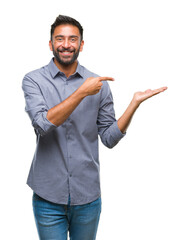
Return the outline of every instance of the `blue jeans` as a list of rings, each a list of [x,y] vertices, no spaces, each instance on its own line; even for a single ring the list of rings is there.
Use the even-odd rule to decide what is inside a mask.
[[[35,219],[36,224],[40,240],[67,240],[67,236],[69,231],[70,240],[96,240],[96,234],[100,216],[101,210],[101,197],[90,203],[82,205],[72,206],[70,204],[70,199],[67,205],[60,204],[56,204],[48,201],[40,197],[34,193],[33,196],[33,208]]]

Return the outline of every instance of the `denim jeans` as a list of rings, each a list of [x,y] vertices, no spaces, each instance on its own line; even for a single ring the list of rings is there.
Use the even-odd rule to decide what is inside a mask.
[[[56,204],[48,201],[40,197],[34,193],[33,196],[33,208],[35,219],[36,224],[40,240],[67,240],[68,231],[69,233],[70,240],[95,240],[101,211],[101,197],[90,203],[82,205],[72,206],[70,204],[70,199],[67,205],[60,204]]]

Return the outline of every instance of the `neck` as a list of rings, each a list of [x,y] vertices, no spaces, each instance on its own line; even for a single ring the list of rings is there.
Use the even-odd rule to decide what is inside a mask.
[[[73,63],[67,66],[61,65],[54,57],[54,62],[56,66],[57,66],[59,70],[65,74],[67,78],[71,75],[75,73],[78,63],[77,60]]]

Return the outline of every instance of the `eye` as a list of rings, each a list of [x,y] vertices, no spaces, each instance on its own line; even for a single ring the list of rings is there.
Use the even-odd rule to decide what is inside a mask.
[[[76,40],[76,38],[71,38],[71,42],[75,42]]]
[[[59,36],[55,37],[55,40],[58,42],[62,42],[63,41],[63,37]]]
[[[58,38],[55,40],[59,41],[63,41],[63,38]]]

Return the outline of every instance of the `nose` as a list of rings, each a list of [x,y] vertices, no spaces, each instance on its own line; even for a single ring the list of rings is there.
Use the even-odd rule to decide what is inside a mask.
[[[70,46],[69,38],[68,40],[67,38],[63,41],[62,46],[65,48],[69,48]]]

